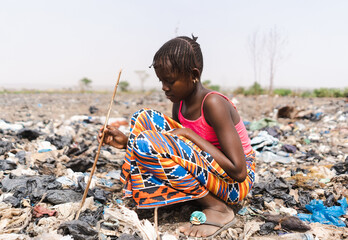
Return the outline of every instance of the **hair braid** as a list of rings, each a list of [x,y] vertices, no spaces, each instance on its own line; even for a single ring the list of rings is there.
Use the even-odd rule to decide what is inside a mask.
[[[167,66],[169,60],[171,66],[171,70],[180,73],[186,74],[191,72],[195,67],[199,70],[201,75],[203,68],[203,58],[200,46],[196,41],[197,37],[192,36],[192,39],[186,36],[181,36],[170,40],[163,45],[156,53],[153,59],[153,63],[152,65],[155,69]]]

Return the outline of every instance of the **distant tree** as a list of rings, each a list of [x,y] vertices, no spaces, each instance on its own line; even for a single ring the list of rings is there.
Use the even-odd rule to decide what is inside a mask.
[[[261,75],[263,62],[264,58],[265,42],[265,38],[259,35],[258,31],[254,31],[253,34],[248,37],[248,48],[253,68],[254,78],[254,82],[261,84]]]
[[[128,91],[129,83],[126,81],[120,81],[119,84],[120,90],[123,92],[127,92]]]
[[[149,76],[149,74],[144,70],[138,70],[134,72],[137,73],[139,77],[141,84],[141,90],[143,93],[145,89],[144,87],[144,83]]]
[[[269,88],[268,92],[271,96],[273,93],[274,81],[276,73],[277,68],[284,58],[284,53],[287,43],[287,38],[281,35],[277,28],[273,26],[269,32],[263,34],[263,36],[259,36],[258,31],[256,31],[248,37],[248,48],[250,53],[251,61],[253,66],[254,80],[255,83],[261,84],[261,74],[264,63],[267,63],[268,67]]]
[[[85,77],[86,78],[82,78],[79,83],[80,83],[81,91],[84,92],[85,90],[85,89],[89,88],[91,83],[92,83],[92,80],[89,79]]]
[[[283,36],[279,32],[276,27],[273,27],[265,37],[266,50],[269,70],[269,92],[270,96],[273,92],[273,88],[275,76],[277,68],[282,60],[284,59],[284,51],[287,44],[287,39]]]
[[[93,81],[87,78],[84,78],[80,80],[86,87],[90,87],[89,86],[92,82]]]

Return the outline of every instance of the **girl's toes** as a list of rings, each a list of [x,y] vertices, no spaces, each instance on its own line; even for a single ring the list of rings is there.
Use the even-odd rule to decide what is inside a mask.
[[[183,234],[187,235],[186,232],[188,231],[189,232],[191,224],[186,223],[185,225],[181,226],[178,228],[180,232],[185,233]]]
[[[195,237],[196,237],[197,231],[197,229],[192,229],[191,233],[190,231],[190,236]]]

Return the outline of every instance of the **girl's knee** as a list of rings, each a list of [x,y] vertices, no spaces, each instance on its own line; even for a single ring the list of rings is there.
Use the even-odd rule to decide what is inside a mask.
[[[150,109],[148,108],[143,108],[139,110],[134,113],[133,113],[132,117],[135,118],[137,118],[142,115],[146,114],[146,111]]]
[[[148,130],[141,132],[136,138],[135,136],[134,143],[135,143],[134,145],[136,149],[136,150],[144,154],[149,155],[157,154],[157,153],[153,147],[151,139],[152,134],[153,136],[154,131],[150,130]]]

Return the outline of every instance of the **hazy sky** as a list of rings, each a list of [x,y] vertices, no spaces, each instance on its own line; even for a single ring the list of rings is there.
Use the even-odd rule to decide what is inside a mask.
[[[0,0],[0,88],[21,88],[74,87],[82,77],[89,77],[93,82],[91,87],[103,86],[113,88],[119,69],[123,68],[122,80],[128,80],[133,88],[139,87],[140,80],[134,71],[143,69],[151,76],[145,81],[148,87],[160,86],[153,70],[148,68],[152,61],[153,55],[164,42],[178,35],[196,35],[203,51],[204,61],[202,80],[210,79],[214,84],[228,87],[249,86],[254,82],[252,64],[248,50],[248,37],[257,31],[261,34],[276,26],[280,34],[288,39],[284,52],[285,57],[276,70],[275,87],[309,88],[328,87],[342,88],[348,86],[348,1],[344,0],[321,1],[317,0],[229,0],[224,1],[188,0],[165,1],[161,0],[130,0],[126,1],[106,0],[101,1],[93,0],[41,0]],[[260,85],[268,85],[266,61]]]

